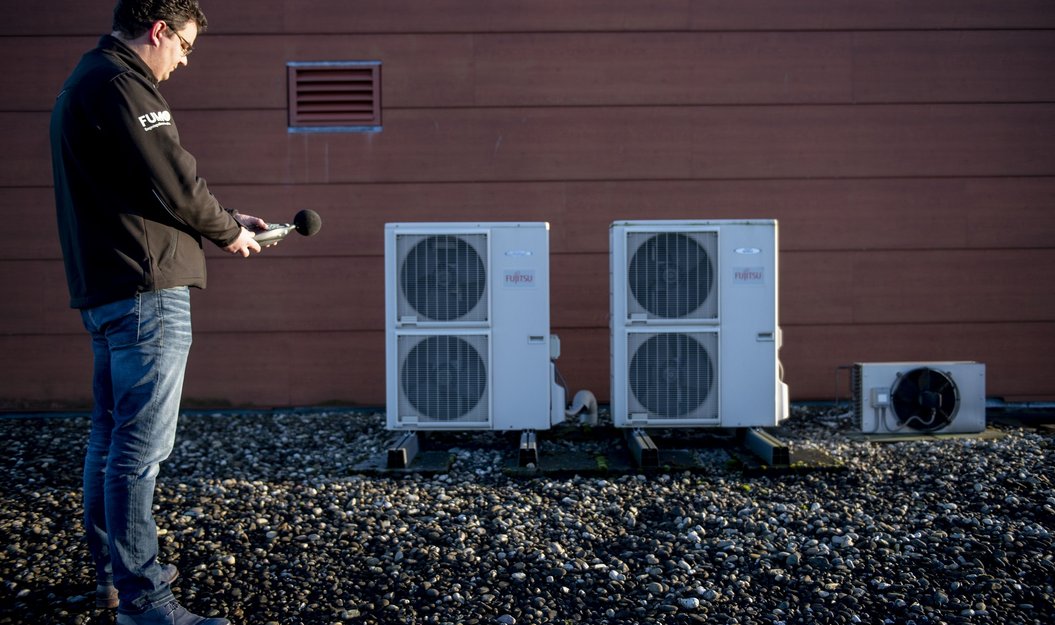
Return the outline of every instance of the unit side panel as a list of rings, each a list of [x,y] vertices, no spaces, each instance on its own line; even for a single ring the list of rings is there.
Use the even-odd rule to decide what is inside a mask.
[[[492,329],[493,353],[494,430],[548,429],[550,422],[550,339],[549,261],[548,228],[543,225],[519,227],[496,227],[491,230],[491,291],[493,295],[494,324]]]
[[[722,394],[722,425],[729,427],[774,426],[777,412],[776,405],[779,401],[777,380],[779,375],[777,360],[779,333],[777,322],[777,245],[775,225],[770,224],[734,225],[723,228],[719,234],[721,267],[720,274],[722,368],[721,372]]]

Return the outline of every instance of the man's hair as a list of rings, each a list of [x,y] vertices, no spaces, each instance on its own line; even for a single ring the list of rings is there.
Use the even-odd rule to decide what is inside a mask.
[[[133,39],[143,34],[157,21],[165,21],[173,30],[181,30],[190,20],[196,24],[199,32],[203,32],[207,26],[207,20],[197,0],[118,0],[114,9],[113,30]]]

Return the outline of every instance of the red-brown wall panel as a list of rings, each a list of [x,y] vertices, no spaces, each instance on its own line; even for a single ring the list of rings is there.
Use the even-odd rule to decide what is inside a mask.
[[[388,115],[383,133],[362,135],[284,134],[284,117],[269,112],[207,115],[193,111],[180,118],[187,141],[214,182],[405,182],[546,180],[873,177],[1055,175],[1055,104],[1006,105],[817,107],[596,108],[399,111]]]
[[[1025,31],[1005,30],[1001,31],[916,32],[853,32],[853,96],[856,102],[1007,102],[1052,101],[1055,97],[1055,80],[1050,66],[1055,54],[1055,30]]]
[[[403,221],[547,221],[551,223],[550,244],[552,252],[607,252],[609,223],[622,219],[715,219],[778,218],[782,250],[852,250],[1050,248],[1055,225],[1055,176],[1031,178],[663,181],[413,184],[380,184],[212,186],[224,204],[278,223],[291,221],[299,209],[310,208],[322,215],[324,228],[311,240],[297,236],[267,251],[267,257],[381,255],[384,223]],[[60,252],[55,229],[53,197],[50,187],[0,187],[0,223],[6,224],[7,240],[0,248],[0,259],[58,259]],[[226,254],[206,244],[209,257],[224,258]]]
[[[7,260],[42,259],[57,259],[62,257],[57,234],[53,190],[49,187],[0,187],[0,223],[4,224],[6,239],[0,247],[0,259]]]
[[[91,406],[92,386],[92,362],[91,341],[82,329],[80,333],[66,334],[0,335],[0,399],[0,410],[58,410],[70,408],[84,409]],[[67,309],[68,315],[79,320],[77,313]]]
[[[1055,264],[1055,249],[1037,250],[821,252],[789,252],[780,256],[780,285],[781,323],[790,325],[919,323],[924,324],[954,323],[1055,321],[1055,278],[1050,270]]]
[[[207,109],[287,109],[287,63],[298,61],[380,61],[382,65],[381,92],[384,111],[402,108],[473,106],[474,38],[470,35],[320,35],[308,37],[293,34],[277,36],[204,36],[197,48],[190,66],[177,72],[163,90],[176,110]]]
[[[607,224],[614,220],[641,219],[708,219],[777,218],[780,223],[781,250],[942,249],[1001,247],[1050,247],[1055,226],[1055,177],[1037,178],[871,179],[668,181],[636,181],[569,184],[563,226],[559,230],[581,250],[600,251],[609,249]]]
[[[779,0],[758,0],[731,3],[724,0],[692,0],[692,29],[697,30],[860,30],[998,28],[1049,28],[1055,25],[1055,13],[1045,0],[926,0],[872,0],[848,2],[841,0],[808,0],[790,3]]]
[[[162,89],[178,113],[194,110],[287,109],[286,64],[291,61],[381,60],[383,109],[469,107],[779,104],[949,103],[1052,101],[1055,90],[1046,62],[1055,56],[1055,34],[1051,31],[895,32],[567,33],[327,35],[207,35],[201,39],[187,69],[178,70]],[[0,37],[0,66],[11,92],[2,102],[4,111],[48,110],[63,81],[82,53],[95,44],[96,37]],[[39,61],[27,64],[27,53]]]
[[[100,35],[90,36],[44,37],[0,36],[0,71],[5,77],[5,94],[0,99],[0,111],[19,112],[50,111],[63,83],[85,52],[94,47]]]
[[[425,4],[411,0],[369,0],[355,3],[354,9],[341,0],[263,0],[250,18],[233,6],[219,4],[209,12],[210,22],[243,32],[278,31],[307,33],[330,32],[457,32],[583,30],[659,30],[684,29],[689,25],[689,10],[692,0],[652,0],[645,2],[630,0],[506,0],[500,2],[482,2],[471,0],[439,0]]]
[[[191,110],[287,109],[287,63],[293,61],[377,60],[383,62],[383,100],[385,108],[473,106],[473,38],[469,35],[436,35],[302,36],[298,35],[264,36],[237,35],[217,36],[206,34],[201,37],[187,67],[178,69],[160,88],[176,114]],[[99,36],[82,37],[0,37],[0,71],[4,72],[11,92],[2,101],[2,111],[49,111],[63,83],[84,52],[95,46]],[[38,58],[39,62],[27,63],[26,56]]]
[[[635,33],[571,34],[541,33],[477,36],[475,60],[476,99],[479,105],[504,106],[531,105],[544,106],[692,104],[769,103],[813,103],[852,102],[853,38],[846,33]]]
[[[732,3],[722,0],[510,0],[483,3],[478,0],[436,0],[426,3],[413,0],[365,0],[351,4],[342,0],[258,0],[249,11],[242,3],[214,2],[203,4],[213,33],[286,33],[429,32],[587,31],[776,30],[814,30],[996,28],[1051,28],[1055,23],[1050,3],[1045,0],[871,0],[850,3],[843,0],[807,0],[791,3],[780,0],[756,0]],[[109,30],[112,4],[56,0],[45,5],[30,5],[10,12],[0,30],[0,35],[23,34],[90,34]]]
[[[607,327],[579,329],[554,325],[552,332],[560,338],[561,351],[560,358],[555,362],[558,372],[566,383],[569,402],[576,391],[589,389],[602,402],[607,403],[607,399],[610,395],[610,368],[611,364],[610,333]]]
[[[0,260],[0,283],[5,291],[5,296],[0,304],[0,312],[3,323],[0,327],[0,336],[13,336],[17,335],[84,332],[79,314],[70,308],[65,275],[62,262],[58,260]],[[22,350],[5,353],[5,356],[16,360],[23,355]]]
[[[844,33],[834,32],[562,34],[513,34],[476,37],[475,72],[477,103],[491,105],[642,105],[933,102],[1008,102],[1051,101],[1055,89],[1046,62],[1055,56],[1055,35],[1050,31],[962,31],[949,33],[887,32]]]
[[[307,406],[329,404],[383,406],[385,401],[384,331],[348,332],[330,331],[289,333],[279,329],[262,333],[197,333],[188,364],[184,396],[187,405],[247,405],[263,407],[282,406]]]
[[[1012,105],[894,106],[841,107],[837,106],[673,108],[457,109],[392,112],[382,133],[287,134],[282,112],[190,112],[176,115],[186,145],[198,158],[199,170],[215,184],[248,183],[425,182],[575,180],[969,176],[1046,176],[1055,174],[1055,104],[1016,104]],[[9,137],[11,149],[0,154],[0,186],[49,185],[47,123],[46,114],[0,113],[0,133]]]
[[[384,330],[384,283],[383,260],[378,256],[314,257],[294,258],[270,257],[262,254],[248,259],[237,256],[210,260],[209,288],[194,295],[196,326],[210,332],[291,332]],[[291,241],[280,245],[292,245]]]
[[[849,378],[838,368],[858,362],[897,362],[970,360],[986,363],[986,393],[1013,401],[1049,400],[1055,396],[1055,384],[1045,372],[1051,370],[1048,350],[1036,346],[1055,344],[1055,322],[959,324],[951,323],[895,325],[850,325],[784,326],[783,332],[784,341],[781,356],[792,395],[798,399],[833,399],[837,390],[843,399],[848,398]]]
[[[552,252],[608,252],[610,223],[619,219],[720,219],[775,218],[780,221],[781,250],[936,249],[1050,247],[1055,224],[1055,177],[1025,178],[654,181],[641,180],[561,182],[259,186],[213,186],[218,196],[231,206],[278,221],[288,221],[296,210],[309,207],[321,213],[325,228],[312,240],[280,245],[269,254],[381,254],[383,223],[405,221],[547,221],[551,223],[550,244]]]

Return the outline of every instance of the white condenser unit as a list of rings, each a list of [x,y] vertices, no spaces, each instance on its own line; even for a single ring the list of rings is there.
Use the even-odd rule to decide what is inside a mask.
[[[759,427],[776,425],[788,415],[787,386],[782,382],[778,354],[781,338],[778,322],[778,237],[776,220],[630,221],[613,223],[610,231],[611,293],[611,407],[614,425],[627,428],[686,427]]]
[[[387,429],[394,430],[464,429],[527,430],[548,428],[554,419],[563,420],[563,397],[554,398],[549,312],[549,227],[547,223],[389,223],[385,228]]]
[[[985,365],[977,362],[888,362],[884,363],[855,363],[851,370],[855,415],[863,434],[917,434],[978,433],[986,430]]]

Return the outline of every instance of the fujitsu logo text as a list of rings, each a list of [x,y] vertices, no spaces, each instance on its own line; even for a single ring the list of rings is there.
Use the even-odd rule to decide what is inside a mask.
[[[733,267],[733,281],[737,284],[765,284],[765,271],[764,267]]]
[[[507,286],[520,287],[529,286],[533,286],[535,281],[535,275],[531,272],[518,271],[507,271],[504,275],[504,281]]]
[[[152,112],[139,116],[138,119],[145,131],[149,131],[159,127],[171,125],[172,121],[172,116],[170,112],[166,111]]]

